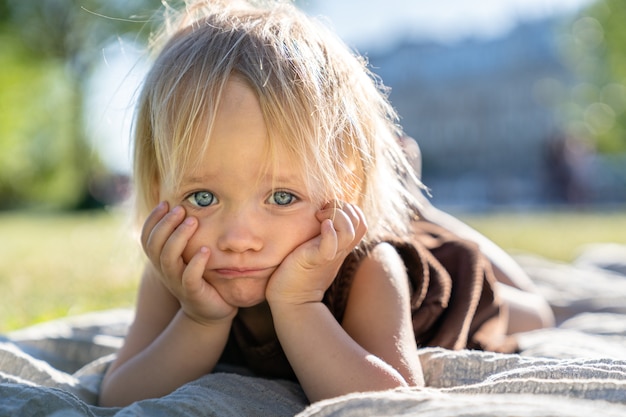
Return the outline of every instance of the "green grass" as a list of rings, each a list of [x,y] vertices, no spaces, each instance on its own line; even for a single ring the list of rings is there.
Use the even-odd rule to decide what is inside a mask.
[[[126,217],[117,213],[95,212],[82,214],[54,215],[45,215],[10,213],[0,213],[0,333],[50,319],[97,310],[133,305],[142,263],[142,256]]]
[[[111,308],[133,306],[143,258],[139,245],[125,216],[119,212],[94,212],[77,214],[0,213],[0,333],[58,317]],[[459,217],[510,252],[532,252],[555,260],[570,261],[582,245],[594,242],[614,242],[626,244],[626,213],[590,213],[582,212],[532,213],[500,213],[485,215],[463,215]]]
[[[604,212],[586,212],[562,211],[554,212],[500,213],[484,215],[460,215],[459,218],[479,231],[503,248],[512,253],[520,252],[533,253],[555,260],[569,262],[577,256],[584,245],[597,242],[626,244],[626,211]]]

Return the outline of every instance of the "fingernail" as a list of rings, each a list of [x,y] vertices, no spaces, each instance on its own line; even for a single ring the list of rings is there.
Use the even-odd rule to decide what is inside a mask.
[[[173,208],[172,211],[173,214],[178,215],[182,213],[183,212],[183,208],[179,206],[177,206]]]
[[[185,224],[190,226],[194,224],[195,223],[195,219],[192,217],[187,217],[184,222]]]

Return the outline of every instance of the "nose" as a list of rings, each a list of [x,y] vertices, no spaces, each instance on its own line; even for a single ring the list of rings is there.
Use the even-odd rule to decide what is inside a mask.
[[[263,246],[263,241],[259,233],[262,226],[262,222],[255,214],[252,210],[240,210],[229,210],[222,218],[220,227],[221,231],[217,240],[217,246],[219,250],[240,253],[248,251],[259,251]]]

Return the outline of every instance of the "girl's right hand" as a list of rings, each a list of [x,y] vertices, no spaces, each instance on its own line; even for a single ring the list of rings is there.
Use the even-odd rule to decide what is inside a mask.
[[[147,218],[142,229],[141,238],[143,249],[157,272],[158,277],[168,290],[179,300],[182,310],[192,319],[200,323],[206,324],[224,320],[231,320],[237,312],[237,308],[227,304],[211,284],[202,277],[210,255],[208,248],[203,247],[186,263],[183,258],[183,252],[198,226],[198,220],[193,217],[187,217],[184,209],[178,206],[168,212],[168,203],[161,202],[151,213]]]

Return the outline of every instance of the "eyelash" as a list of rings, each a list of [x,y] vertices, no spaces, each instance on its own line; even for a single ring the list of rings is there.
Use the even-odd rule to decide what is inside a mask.
[[[205,208],[210,206],[214,204],[217,199],[213,193],[209,191],[204,190],[202,191],[197,191],[189,194],[186,198],[186,200],[190,202],[193,206],[200,208]],[[198,203],[197,196],[200,194],[205,194],[206,197],[207,193],[211,198],[209,204],[205,205],[202,205]]]
[[[274,200],[274,204],[280,206],[289,206],[298,201],[299,199],[296,195],[288,191],[282,190],[276,190],[278,191],[273,191],[268,199],[268,201]],[[285,204],[280,204],[276,201],[275,197],[279,194],[281,194],[284,196],[286,195],[290,197],[289,202]]]
[[[215,204],[215,202],[218,200],[212,192],[205,190],[190,193],[185,199],[185,200],[189,201],[192,205],[198,208],[205,208]],[[282,190],[276,190],[278,191],[273,191],[266,201],[271,204],[283,207],[289,206],[298,201],[300,199],[293,193],[288,191]],[[206,199],[210,194],[210,200],[207,205],[201,205],[198,201],[198,195],[203,195]],[[287,203],[281,204],[276,200],[277,195],[281,195],[281,197],[289,197],[289,201]]]

